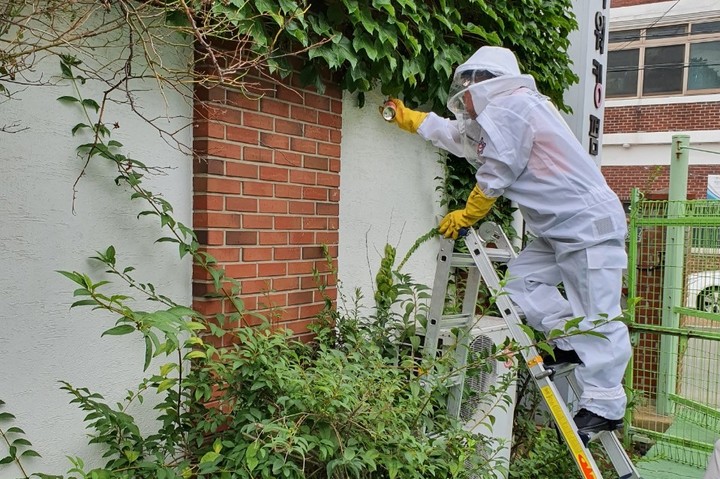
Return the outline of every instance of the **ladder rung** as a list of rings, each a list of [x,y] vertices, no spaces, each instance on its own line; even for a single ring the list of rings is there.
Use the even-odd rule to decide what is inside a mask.
[[[506,250],[494,248],[484,248],[489,258],[492,262],[507,263],[512,258],[512,254]],[[471,255],[466,253],[456,253],[452,255],[451,266],[456,267],[476,267],[476,263]]]

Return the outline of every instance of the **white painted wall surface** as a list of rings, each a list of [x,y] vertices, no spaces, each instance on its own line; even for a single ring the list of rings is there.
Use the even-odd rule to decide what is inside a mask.
[[[78,109],[55,101],[58,96],[74,94],[67,81],[59,81],[59,61],[52,59],[41,64],[37,73],[59,84],[53,86],[31,87],[18,93],[16,99],[2,104],[0,126],[15,124],[29,129],[13,134],[0,133],[0,285],[0,398],[7,403],[3,410],[17,415],[16,425],[24,429],[42,459],[24,462],[31,472],[64,473],[71,467],[66,456],[81,456],[91,464],[101,464],[101,459],[88,447],[82,411],[69,403],[71,397],[59,388],[61,379],[100,393],[113,404],[141,380],[144,348],[141,337],[131,336],[100,338],[101,333],[113,325],[116,318],[82,309],[70,309],[74,284],[54,271],[75,270],[90,273],[97,281],[105,276],[98,264],[86,258],[112,244],[116,247],[119,264],[136,266],[136,278],[154,283],[161,292],[186,305],[191,301],[191,272],[189,262],[178,259],[177,248],[166,243],[152,244],[161,235],[155,220],[135,217],[142,207],[138,201],[130,202],[128,188],[115,186],[112,164],[99,158],[93,160],[77,187],[76,215],[71,210],[74,183],[84,162],[75,155],[75,146],[89,139],[80,135],[72,137],[69,129],[83,119]],[[192,173],[190,157],[169,146],[158,134],[123,105],[109,104],[105,120],[120,125],[112,134],[129,156],[146,161],[148,165],[171,167],[167,175],[148,178],[146,187],[163,195],[175,206],[177,219],[191,225]],[[152,81],[137,86],[146,89],[136,95],[136,105],[145,112],[160,112],[173,120],[158,120],[158,124],[173,132],[189,122],[192,112],[188,98],[168,89],[162,97]],[[105,87],[89,81],[82,91],[85,97],[99,99]],[[21,476],[11,465],[0,469],[0,479]],[[118,58],[117,53],[101,49],[94,50],[95,59]],[[184,128],[177,137],[186,144],[191,143],[191,128]],[[136,411],[142,419],[151,415],[147,403]],[[163,60],[179,64],[190,57],[175,58],[168,54]],[[154,308],[152,304],[140,303],[146,309]]]
[[[374,279],[387,243],[397,247],[397,265],[417,239],[437,225],[445,211],[439,204],[440,194],[434,190],[441,184],[437,178],[443,176],[440,151],[417,135],[410,134],[383,120],[376,108],[385,100],[378,91],[366,95],[366,105],[362,108],[357,107],[357,96],[346,93],[343,100],[343,128],[340,185],[339,266],[340,292],[351,299],[355,288],[361,288],[364,296],[363,306],[374,306]],[[432,286],[439,244],[436,239],[423,244],[404,267],[402,271],[411,274],[416,281]]]

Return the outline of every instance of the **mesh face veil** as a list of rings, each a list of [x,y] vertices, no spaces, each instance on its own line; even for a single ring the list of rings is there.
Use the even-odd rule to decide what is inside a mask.
[[[460,119],[460,116],[467,112],[464,97],[465,93],[471,85],[489,79],[494,78],[496,75],[490,71],[473,69],[471,70],[465,70],[456,72],[453,78],[448,94],[447,108]]]

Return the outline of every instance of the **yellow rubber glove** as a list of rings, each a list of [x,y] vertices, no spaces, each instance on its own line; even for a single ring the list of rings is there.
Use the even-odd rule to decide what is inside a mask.
[[[475,185],[466,202],[466,208],[448,213],[440,223],[438,231],[447,238],[457,239],[460,230],[473,225],[479,220],[486,216],[497,199],[488,197]]]
[[[429,113],[416,111],[406,107],[402,101],[398,99],[391,98],[390,100],[395,104],[396,110],[395,116],[393,120],[398,126],[400,128],[411,133],[415,133],[428,114]]]

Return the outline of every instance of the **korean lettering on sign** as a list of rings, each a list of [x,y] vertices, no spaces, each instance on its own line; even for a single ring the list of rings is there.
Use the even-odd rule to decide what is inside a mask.
[[[596,54],[602,55],[604,53],[606,30],[606,20],[604,12],[607,7],[607,0],[603,0],[603,10],[595,12],[594,23],[595,49]],[[597,59],[593,59],[591,72],[595,80],[595,86],[593,92],[593,103],[596,109],[601,108],[603,101],[603,75],[604,65]],[[601,126],[601,117],[590,113],[589,118],[589,155],[598,156]]]

